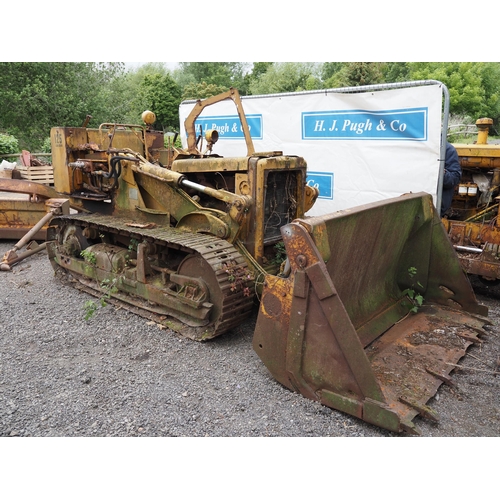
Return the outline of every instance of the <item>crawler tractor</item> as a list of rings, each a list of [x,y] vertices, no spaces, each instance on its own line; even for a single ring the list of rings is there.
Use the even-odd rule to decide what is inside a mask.
[[[320,217],[306,217],[319,192],[306,184],[306,161],[277,151],[255,152],[237,90],[196,103],[185,124],[188,135],[187,148],[163,147],[163,134],[152,130],[153,113],[143,114],[146,126],[105,124],[98,128],[54,128],[51,134],[55,185],[49,196],[66,199],[68,206],[51,219],[47,232],[47,250],[56,274],[91,293],[108,298],[196,340],[209,340],[243,323],[259,298],[261,302],[252,346],[275,378],[283,385],[311,399],[395,432],[418,432],[412,418],[419,415],[436,420],[438,415],[426,404],[442,383],[451,383],[449,374],[468,348],[485,330],[487,309],[478,303],[428,193],[417,193]],[[214,130],[202,137],[196,133],[196,119],[207,106],[226,98],[234,100],[248,149],[243,157],[222,158],[213,152],[218,136]]]
[[[252,310],[255,294],[267,273],[278,273],[281,263],[280,258],[281,226],[305,214],[319,193],[306,185],[306,164],[303,158],[284,155],[280,152],[255,153],[237,91],[232,91],[198,103],[185,124],[188,134],[187,150],[163,147],[163,134],[132,125],[102,124],[97,131],[86,128],[55,128],[51,131],[55,188],[90,212],[57,217],[49,229],[49,257],[58,271],[62,269],[77,277],[82,284],[100,294],[104,285],[112,285],[113,295],[142,313],[173,318],[182,324],[179,328],[185,336],[198,340],[205,340],[221,334],[239,324]],[[223,158],[211,153],[218,138],[216,130],[207,133],[205,151],[203,138],[195,134],[195,120],[205,107],[224,99],[234,99],[245,134],[248,152],[241,158]],[[150,126],[155,116],[148,111],[142,116]]]

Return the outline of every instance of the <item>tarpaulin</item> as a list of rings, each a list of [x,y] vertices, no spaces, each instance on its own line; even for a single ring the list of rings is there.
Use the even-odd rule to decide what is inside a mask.
[[[297,155],[305,158],[308,166],[307,183],[318,186],[320,197],[308,215],[319,215],[397,196],[406,193],[423,191],[432,195],[436,204],[438,182],[441,134],[442,92],[440,84],[351,93],[340,93],[328,90],[242,97],[243,106],[256,152],[281,151],[286,155]],[[196,130],[217,129],[220,138],[213,151],[222,156],[242,156],[246,154],[245,142],[234,103],[229,99],[206,108],[196,121]],[[180,104],[181,139],[186,146],[186,135],[183,124],[194,105],[192,101]]]

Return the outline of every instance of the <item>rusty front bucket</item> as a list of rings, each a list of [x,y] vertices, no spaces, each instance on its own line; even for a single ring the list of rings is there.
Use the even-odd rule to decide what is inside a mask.
[[[449,375],[472,342],[477,342],[487,320],[487,308],[478,304],[435,209],[430,195],[418,193],[338,212],[325,216],[297,220],[283,227],[282,233],[291,269],[288,277],[267,276],[262,297],[253,343],[254,348],[266,366],[279,382],[309,398],[395,432],[419,433],[412,420],[417,414],[437,421],[437,414],[426,404],[443,382],[450,383]]]

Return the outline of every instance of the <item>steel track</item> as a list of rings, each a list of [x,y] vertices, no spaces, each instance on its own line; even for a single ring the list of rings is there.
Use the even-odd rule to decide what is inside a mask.
[[[252,312],[254,303],[255,293],[253,280],[248,282],[249,294],[244,293],[242,287],[236,287],[224,265],[250,273],[245,259],[232,244],[211,235],[193,233],[170,227],[161,226],[142,228],[131,226],[135,222],[121,217],[93,214],[76,214],[78,215],[62,216],[53,219],[51,225],[58,225],[61,231],[69,225],[76,225],[82,228],[95,228],[101,235],[111,234],[137,240],[139,242],[143,241],[169,248],[169,255],[173,252],[180,252],[201,258],[209,267],[215,278],[218,290],[210,289],[210,296],[219,296],[222,302],[220,313],[217,318],[212,318],[209,325],[201,327],[189,327],[185,325],[180,328],[172,328],[185,336],[197,340],[205,340],[222,334],[241,324]],[[147,313],[146,317],[157,316],[170,316],[168,311],[162,312],[160,306],[151,308],[144,304],[143,308]],[[80,284],[87,288],[89,287],[89,279],[79,279]],[[135,302],[130,309],[143,316],[137,309],[139,303]],[[208,278],[204,275],[205,271],[200,268],[200,272],[197,277]],[[119,293],[113,296],[123,300]],[[87,291],[94,294],[96,289]],[[169,323],[170,328],[174,323]]]

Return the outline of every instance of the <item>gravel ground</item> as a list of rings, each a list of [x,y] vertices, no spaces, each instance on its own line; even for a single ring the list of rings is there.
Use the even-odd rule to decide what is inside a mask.
[[[233,332],[204,344],[181,338],[177,335],[129,312],[109,306],[102,309],[88,321],[83,320],[83,305],[89,296],[57,281],[46,254],[42,252],[15,266],[12,272],[0,272],[0,325],[2,333],[0,344],[0,436],[64,437],[79,436],[212,436],[390,437],[395,435],[292,393],[274,380],[251,347],[255,316]],[[416,418],[416,422],[424,436],[498,436],[500,429],[500,377],[491,374],[500,355],[500,292],[483,287],[477,291],[479,300],[490,308],[490,318],[494,325],[480,346],[472,346],[461,363],[466,369],[454,370],[456,389],[442,386],[430,404],[442,417],[438,424]],[[0,256],[13,246],[13,241],[1,241]]]

